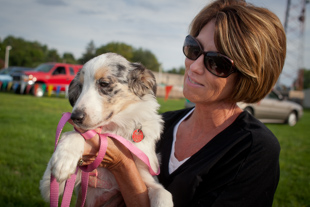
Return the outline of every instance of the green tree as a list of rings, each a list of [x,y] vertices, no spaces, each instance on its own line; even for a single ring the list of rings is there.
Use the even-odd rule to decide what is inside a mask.
[[[96,48],[93,40],[91,40],[88,44],[86,48],[86,51],[79,60],[78,62],[82,64],[84,64],[88,61],[96,56]]]
[[[49,50],[46,57],[46,62],[60,62],[61,60],[61,59],[57,51],[58,50],[53,49],[51,50]]]
[[[62,58],[63,60],[63,62],[72,64],[76,64],[77,62],[75,59],[74,55],[71,53],[64,53]]]
[[[304,89],[309,89],[310,87],[310,70],[304,70],[304,82],[303,80]]]
[[[178,68],[173,68],[170,70],[166,71],[167,73],[178,74],[184,75],[185,71],[185,67],[182,66]]]
[[[47,62],[64,62],[74,64],[78,63],[83,64],[91,59],[96,56],[104,53],[111,52],[117,53],[125,57],[128,61],[135,62],[140,62],[147,68],[154,71],[159,71],[160,64],[154,54],[150,50],[146,50],[141,48],[137,49],[131,46],[124,43],[116,42],[111,42],[96,49],[94,42],[91,40],[87,45],[85,53],[77,61],[71,53],[66,52],[61,57],[56,49],[49,49],[47,45],[44,45],[36,41],[33,42],[27,41],[22,38],[17,38],[13,36],[7,36],[6,38],[0,41],[0,68],[3,68],[4,64],[6,46],[13,46],[10,51],[9,66],[16,66],[35,67],[42,63]]]
[[[132,61],[133,55],[133,47],[124,43],[114,42],[112,42],[102,46],[96,50],[96,55],[102,55],[100,54],[111,52],[119,54],[126,58],[127,60]]]
[[[16,38],[12,36],[9,36],[2,41],[3,47],[1,47],[1,51],[3,51],[3,58],[5,55],[5,50],[6,46],[10,45],[12,48],[10,51],[9,61],[9,65],[14,66],[19,66],[34,67],[36,62],[40,62],[44,60],[44,53],[42,49],[42,46],[37,42],[28,42],[21,38]]]
[[[10,51],[9,61],[9,65],[12,66],[37,67],[36,66],[44,62],[51,61],[55,62],[57,61],[61,61],[61,60],[56,49],[49,50],[47,46],[40,43],[36,41],[33,42],[27,41],[22,38],[18,38],[11,36],[7,36],[0,44],[0,49],[1,47],[0,54],[0,63],[4,62],[6,46],[11,46],[12,48]],[[4,65],[5,64],[1,65],[1,69]]]
[[[140,49],[135,49],[133,52],[133,56],[132,61],[134,62],[138,62],[142,63],[145,67],[153,71],[157,71],[158,73],[160,66],[161,66],[156,57],[151,51],[142,49],[143,48],[138,48]]]

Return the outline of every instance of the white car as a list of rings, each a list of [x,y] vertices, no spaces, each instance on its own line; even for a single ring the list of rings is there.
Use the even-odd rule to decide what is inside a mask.
[[[286,100],[283,97],[280,93],[276,91],[272,91],[272,92],[259,102],[257,103],[249,104],[241,102],[238,103],[238,106],[242,109],[248,112],[258,119],[264,123],[286,123],[290,126],[294,126],[297,122],[303,115],[303,110],[302,106],[294,102]],[[187,100],[186,99],[185,107],[187,108],[196,106],[195,104]]]
[[[276,91],[273,91],[263,99],[257,103],[251,104],[242,103],[238,103],[239,107],[248,112],[264,123],[286,123],[291,126],[294,126],[297,122],[303,115],[303,110],[302,106],[296,103],[291,101],[285,100],[281,94]]]

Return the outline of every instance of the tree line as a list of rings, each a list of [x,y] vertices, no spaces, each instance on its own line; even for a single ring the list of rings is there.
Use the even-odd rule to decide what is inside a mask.
[[[83,64],[92,58],[101,54],[108,52],[112,52],[117,53],[123,56],[127,59],[132,62],[138,62],[142,63],[145,67],[153,71],[159,71],[161,65],[158,61],[155,55],[149,50],[141,48],[136,48],[132,46],[125,43],[117,42],[111,42],[105,45],[103,45],[97,48],[96,47],[93,41],[91,41],[87,44],[85,52],[83,53],[81,57],[76,59],[73,54],[69,52],[65,52],[64,54],[60,55],[56,49],[51,49],[47,46],[37,41],[27,41],[22,38],[18,38],[13,36],[8,36],[0,42],[0,68],[4,67],[5,56],[6,46],[12,46],[13,49],[10,51],[9,62],[10,66],[18,66],[29,67],[33,68],[37,66],[42,63],[49,62],[63,62],[73,64]],[[179,68],[173,68],[165,72],[180,74],[184,74],[185,68],[181,67]]]

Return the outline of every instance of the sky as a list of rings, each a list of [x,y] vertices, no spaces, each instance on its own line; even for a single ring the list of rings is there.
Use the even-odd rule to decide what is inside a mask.
[[[65,51],[74,54],[75,58],[80,58],[85,51],[88,44],[93,41],[96,47],[100,47],[112,41],[125,43],[136,48],[141,48],[149,50],[155,55],[161,64],[164,71],[184,66],[184,56],[182,52],[182,47],[185,36],[188,34],[188,27],[191,21],[201,8],[211,1],[209,0],[98,0],[9,0],[0,0],[0,38],[3,39],[9,35],[22,38],[28,41],[37,41],[47,46],[51,49],[56,49],[61,56]],[[257,6],[266,7],[277,15],[283,24],[285,20],[285,14],[287,6],[287,0],[250,0],[246,1]],[[303,60],[299,61],[300,67],[310,69],[310,5],[307,5],[303,50]],[[290,86],[297,76],[298,67],[296,69],[294,60],[289,60],[294,63],[286,63],[283,70],[283,74],[280,76],[279,83]],[[300,5],[300,0],[291,0],[295,4]],[[14,51],[13,47],[10,52]],[[299,48],[293,50],[299,50]]]

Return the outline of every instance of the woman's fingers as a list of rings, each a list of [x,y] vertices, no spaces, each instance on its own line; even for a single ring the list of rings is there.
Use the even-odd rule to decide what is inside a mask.
[[[80,159],[78,164],[79,166],[83,166],[91,164],[96,159],[96,155],[83,155],[81,159]]]

